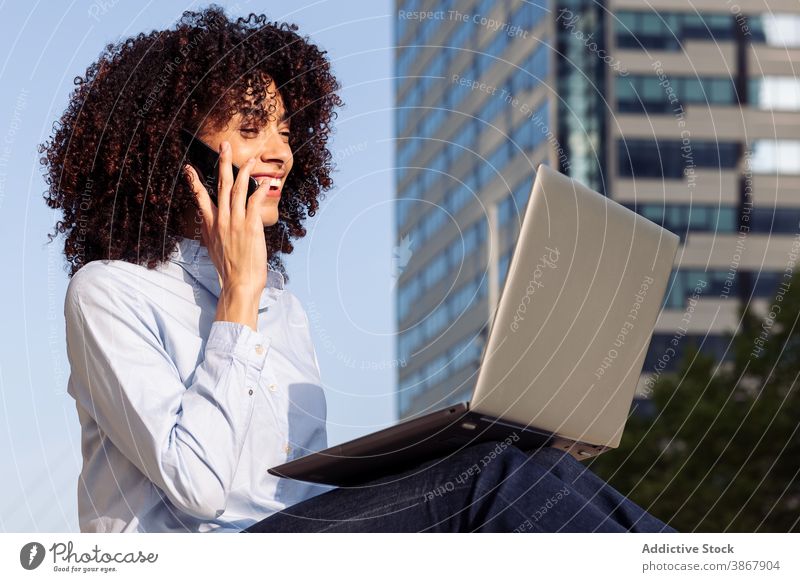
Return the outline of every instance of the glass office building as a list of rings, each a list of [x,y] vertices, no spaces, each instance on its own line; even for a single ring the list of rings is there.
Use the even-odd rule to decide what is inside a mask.
[[[800,86],[791,72],[798,51],[800,8],[795,1],[771,2],[772,14],[764,14],[757,0],[740,0],[734,10],[723,2],[696,0],[690,8],[681,0],[651,0],[649,8],[636,0],[397,1],[395,29],[396,159],[397,328],[399,417],[404,418],[468,397],[537,165],[545,162],[681,235],[682,239],[667,298],[646,359],[641,391],[650,373],[673,369],[682,348],[693,337],[708,351],[723,359],[728,343],[725,334],[736,329],[741,300],[765,309],[781,281],[800,218],[800,133]],[[667,347],[677,335],[681,347],[674,355]]]
[[[690,340],[721,361],[731,357],[730,335],[739,327],[740,309],[745,302],[763,316],[785,291],[786,276],[792,274],[800,224],[800,86],[795,74],[800,58],[800,4],[794,1],[770,0],[769,10],[759,1],[685,3],[675,0],[654,0],[649,8],[634,0],[609,0],[609,41],[625,71],[609,74],[607,97],[613,108],[613,121],[606,131],[613,198],[678,234],[682,239],[662,316],[658,322],[645,363],[640,392],[663,370],[671,370]]]

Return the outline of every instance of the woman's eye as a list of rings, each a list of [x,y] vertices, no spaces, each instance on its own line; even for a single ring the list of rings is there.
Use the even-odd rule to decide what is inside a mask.
[[[282,133],[280,134],[288,138],[289,137],[291,132],[287,130],[287,131],[280,132]]]
[[[258,129],[254,128],[241,128],[240,131],[250,133],[258,133]]]

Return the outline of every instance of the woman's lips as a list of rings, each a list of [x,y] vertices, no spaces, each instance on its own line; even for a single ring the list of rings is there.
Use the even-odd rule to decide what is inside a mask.
[[[267,192],[267,196],[279,197],[282,189],[281,180],[278,178],[272,178],[268,176],[264,176],[256,178],[260,186],[264,180],[269,180],[269,187]]]

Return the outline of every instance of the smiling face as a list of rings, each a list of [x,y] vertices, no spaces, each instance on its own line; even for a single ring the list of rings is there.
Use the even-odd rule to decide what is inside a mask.
[[[230,143],[232,155],[232,163],[241,168],[251,156],[256,159],[250,175],[261,184],[262,180],[272,181],[273,185],[258,207],[262,222],[265,227],[271,226],[277,223],[279,219],[278,205],[293,162],[292,151],[289,144],[290,123],[281,96],[275,89],[274,83],[270,83],[268,90],[268,98],[264,104],[265,111],[271,104],[275,104],[275,111],[271,113],[266,125],[259,128],[256,122],[249,119],[241,113],[236,113],[221,130],[215,130],[204,127],[199,133],[199,137],[217,151],[224,140]],[[250,211],[248,199],[248,212]]]

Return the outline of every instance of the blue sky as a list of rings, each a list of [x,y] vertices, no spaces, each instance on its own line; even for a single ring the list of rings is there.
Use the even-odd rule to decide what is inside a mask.
[[[42,198],[46,188],[35,145],[45,141],[65,107],[76,75],[82,75],[107,43],[172,25],[184,10],[205,7],[208,3],[165,1],[142,3],[85,0],[70,2],[3,3],[0,7],[0,232],[4,284],[0,288],[3,308],[0,359],[0,498],[0,532],[78,531],[76,493],[81,462],[80,433],[73,399],[65,392],[69,374],[64,335],[63,300],[68,281],[61,237],[48,244],[47,235],[61,215],[49,209]],[[392,25],[391,2],[386,0],[353,2],[240,0],[220,3],[230,15],[265,13],[270,19],[294,22],[329,54],[346,105],[339,113],[331,149],[338,162],[335,183],[316,216],[308,221],[308,235],[286,261],[292,280],[289,286],[307,308],[328,399],[329,442],[333,444],[382,428],[395,421],[395,353],[392,254],[393,250]]]

